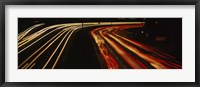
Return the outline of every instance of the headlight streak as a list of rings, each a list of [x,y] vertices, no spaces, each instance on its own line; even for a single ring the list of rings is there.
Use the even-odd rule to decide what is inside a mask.
[[[53,65],[52,68],[53,70],[55,68],[57,63],[60,58],[61,54],[62,56],[63,51],[65,48],[65,47],[67,44],[70,38],[74,32],[78,29],[80,28],[75,28],[77,29],[73,29],[72,31],[67,38],[67,39],[64,44],[64,45],[61,50],[57,58],[56,59],[56,60]]]
[[[19,41],[25,37],[28,33],[37,27],[44,25],[44,23],[40,23],[42,24],[38,24],[34,25],[27,29],[25,31],[18,34],[18,41]]]
[[[59,44],[51,55],[48,60],[43,67],[43,70],[45,68],[54,55],[55,53],[58,49],[66,37],[71,31],[71,30],[68,32],[67,33],[64,37],[64,39],[63,37],[60,43],[59,41]]]
[[[60,37],[62,34],[64,34],[66,31],[65,32],[61,31],[55,35],[56,35],[49,40],[43,45],[40,48],[28,57],[28,58],[19,65],[19,69],[24,63],[28,61],[32,56],[34,56],[37,52],[39,52],[43,47],[45,47],[47,44],[49,44],[51,41],[54,42],[52,40],[57,37],[57,38]],[[56,39],[54,41],[55,41]],[[61,34],[60,34],[61,33]],[[60,34],[60,35],[59,34]],[[58,35],[59,35],[59,36]],[[58,37],[57,37],[58,36]],[[46,48],[47,48],[47,47]]]
[[[84,23],[84,24],[83,28],[95,26],[100,26],[97,28],[93,29],[90,33],[95,42],[100,53],[101,57],[104,61],[108,69],[116,69],[130,67],[134,69],[145,69],[150,68],[144,64],[140,59],[142,59],[149,63],[152,67],[159,69],[173,69],[171,68],[179,69],[182,67],[180,63],[177,62],[175,57],[161,51],[157,49],[137,41],[133,39],[128,38],[124,36],[120,35],[120,31],[124,31],[125,29],[142,27],[144,26],[144,22],[112,22],[114,23],[106,22],[101,22],[100,24],[96,22],[92,22],[88,23]],[[75,33],[75,31],[83,29],[81,28],[83,23],[77,23],[59,24],[48,26],[42,29],[31,34],[31,31],[40,26],[44,25],[44,23],[40,23],[42,24],[37,24],[30,27],[24,31],[18,34],[18,48],[21,48],[18,52],[18,54],[24,52],[35,44],[40,42],[40,44],[44,37],[45,38],[50,36],[52,37],[48,40],[37,49],[29,56],[20,63],[18,67],[20,69],[33,69],[38,63],[37,61],[42,58],[41,56],[46,54],[44,54],[48,49],[53,48],[53,50],[49,57],[45,58],[46,62],[39,64],[42,65],[41,69],[56,69],[60,59],[61,59],[64,51],[68,45],[70,38],[72,38]],[[147,54],[140,50],[141,49],[142,49],[151,53],[152,54]],[[52,47],[53,44],[57,44],[55,48]],[[53,34],[56,33],[56,34],[52,36],[49,34]],[[137,54],[137,57],[133,56]],[[104,26],[104,25],[108,25],[109,26]],[[122,60],[124,61],[126,62],[122,62]],[[123,64],[127,63],[127,65]]]

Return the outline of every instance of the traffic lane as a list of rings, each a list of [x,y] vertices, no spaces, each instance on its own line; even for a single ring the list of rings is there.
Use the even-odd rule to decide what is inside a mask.
[[[120,58],[122,57],[116,52],[115,53],[115,49],[112,48],[103,38],[99,33],[100,33],[104,32],[100,30],[102,30],[106,27],[102,27],[95,29],[91,31],[91,36],[93,37],[94,41],[96,44],[95,46],[99,49],[95,50],[99,52],[100,53],[96,53],[101,55],[99,58],[99,59],[102,65],[106,65],[106,68],[112,69],[116,69],[120,68],[121,69],[126,68],[130,68],[128,69],[132,68],[127,62],[122,59],[124,58]],[[117,67],[111,65],[114,65],[115,63]]]
[[[174,56],[167,54],[157,49],[150,46],[146,45],[143,43],[136,41],[137,40],[127,38],[120,35],[120,31],[116,31],[116,30],[111,33],[115,35],[116,35],[116,36],[125,40],[133,44],[137,45],[137,46],[142,48],[148,51],[150,51],[158,55],[164,58],[168,58],[168,57],[172,58],[176,58]],[[158,54],[163,54],[161,55]]]
[[[32,43],[31,42],[27,45],[21,48],[17,48],[19,49],[17,50],[22,52],[18,53],[18,63],[19,65],[24,61],[28,59],[28,57],[32,55],[32,56],[36,54],[37,53],[42,49],[54,39],[58,36],[60,36],[58,35],[64,32],[62,31],[57,31],[59,32],[54,32],[51,34],[42,39],[36,43],[30,46],[28,46]],[[24,50],[22,49],[27,48]],[[24,51],[21,51],[22,50]]]
[[[97,33],[98,32],[101,36],[102,37],[116,50],[114,51],[118,51],[117,52],[129,65],[133,68],[146,68],[142,63],[134,58],[128,54],[113,41],[109,39],[103,34],[101,33],[105,33],[104,30],[107,29],[109,30],[111,28],[106,27],[100,28],[99,28],[92,30]],[[123,26],[123,28],[127,28],[131,26],[130,25],[128,26]],[[118,26],[113,26],[116,28],[118,28]],[[134,27],[136,26],[132,26],[130,27]]]
[[[54,38],[52,38],[44,44],[42,46],[41,45],[39,49],[35,49],[37,50],[33,53],[24,61],[19,65],[19,68],[25,64],[25,63],[29,63],[29,65],[35,62],[36,63],[35,68],[42,68],[42,66],[46,61],[44,60],[46,60],[49,55],[50,57],[50,55],[58,44],[56,44],[60,42],[60,41],[64,36],[65,33],[66,35],[66,31],[64,32],[60,33],[62,34],[58,33],[57,36],[56,34]],[[42,45],[39,43],[38,43],[38,44]],[[34,47],[31,48],[34,49]]]
[[[161,62],[166,65],[172,68],[181,68],[181,63],[180,63],[174,59],[176,58],[172,56],[161,51],[159,51],[159,50],[144,44],[139,42],[132,39],[127,38],[119,35],[115,33],[114,33],[112,32],[113,33],[109,35],[112,35],[113,34],[113,36],[117,36],[114,38],[118,38],[123,40],[128,44],[128,43],[131,44],[137,49],[146,54],[150,54],[152,56],[149,56],[151,59]],[[130,46],[130,45],[126,45],[127,46],[131,47]]]
[[[91,35],[88,33],[92,30],[97,27],[87,27],[82,29],[81,29],[75,32],[69,42],[69,47],[62,53],[65,53],[61,56],[63,57],[60,61],[60,62],[56,68],[61,69],[92,69],[100,69],[102,68],[99,62],[99,60],[95,50],[93,47],[93,41]]]
[[[53,70],[56,66],[61,56],[62,55],[65,48],[69,41],[69,40],[74,32],[78,29],[81,27],[79,27],[77,28],[72,30],[66,39],[66,40],[63,47],[62,48],[58,56],[55,61],[55,62],[52,67]]]
[[[52,28],[54,28],[53,30],[58,30],[57,28],[61,29],[59,30],[64,30],[63,28],[67,27],[63,25],[64,26],[57,25],[57,27],[53,25],[53,26],[54,27],[50,26],[41,30],[36,33],[41,35],[39,35],[35,36],[35,34],[32,35],[37,38],[32,39],[32,36],[28,37],[24,37],[26,38],[30,38],[29,42],[25,44],[24,43],[23,46],[25,45],[29,45],[24,47],[26,48],[26,49],[22,49],[23,51],[19,51],[19,55],[21,55],[19,58],[19,63],[18,61],[19,67],[20,68],[27,68],[25,67],[39,68],[37,69],[41,68],[41,67],[44,62],[42,60],[42,62],[40,61],[41,59],[44,60],[45,58],[46,56],[50,56],[50,52],[55,54],[59,52],[53,52],[56,50],[49,52],[49,51],[53,49],[46,50],[46,47],[45,50],[41,50],[45,47],[46,43],[42,44],[42,47],[40,42],[48,42],[47,44],[49,43],[51,42],[51,39],[55,39],[56,38],[52,38],[51,37],[50,42],[47,41],[42,40],[45,39],[50,36],[47,33],[48,30],[52,30]],[[50,62],[45,64],[46,65],[42,67],[45,68],[50,68],[49,65],[53,64],[52,67],[53,68],[55,68],[58,63],[60,59],[60,57],[58,57],[54,60],[53,59],[55,58],[50,58],[47,60],[46,60],[47,62],[51,60],[56,61],[53,63],[54,62]],[[36,50],[36,53],[35,51],[31,52],[27,51],[31,49],[34,50],[36,49],[32,48],[35,46],[33,45],[37,45],[39,44],[40,46],[37,47],[41,47]],[[24,52],[24,50],[29,53],[33,53],[34,54],[30,54],[30,56],[23,58],[25,57],[23,56],[27,54]],[[70,34],[67,40],[65,41],[68,42],[71,37],[73,33],[70,33]],[[60,34],[56,33],[59,34],[56,36],[54,37],[58,38],[59,41],[62,38],[61,36],[61,38],[57,37]],[[31,43],[31,41],[35,41],[36,43],[36,44]],[[75,28],[77,26],[70,26],[71,28]],[[22,45],[18,47],[20,48],[18,49],[23,48]],[[63,55],[62,54],[62,52],[60,52],[59,56]],[[62,51],[66,48],[64,47],[63,47]],[[33,58],[31,57],[33,57],[36,56],[36,58],[33,59]],[[38,61],[37,65],[35,62],[35,61]],[[32,58],[33,60],[34,61],[28,60],[31,59]],[[42,55],[44,58],[40,58]],[[76,64],[79,66],[80,66],[80,64]],[[41,39],[39,41],[38,38],[39,38]],[[80,28],[81,28],[80,24],[79,27]],[[34,40],[36,39],[38,40],[36,41]],[[43,54],[47,54],[45,55],[43,56]],[[83,58],[83,59],[85,58],[81,57],[79,58]],[[55,34],[55,32],[52,33]],[[56,40],[55,43],[57,43]],[[68,47],[67,45],[66,49]],[[29,63],[28,61],[29,61],[31,62]],[[84,26],[87,27],[89,26]],[[55,47],[57,46],[52,46]],[[57,48],[52,48],[55,49]],[[62,58],[65,59],[67,58]],[[97,65],[92,65],[95,66]],[[62,67],[65,68],[67,67]],[[67,29],[69,29],[68,27]],[[75,51],[74,53],[76,53]],[[88,52],[87,54],[89,54]],[[23,53],[24,55],[22,55]],[[65,55],[64,57],[66,57]],[[59,68],[58,66],[57,68]],[[61,66],[60,68],[62,68]],[[83,68],[82,66],[81,68]],[[39,32],[41,33],[38,33]],[[41,36],[41,37],[39,37],[40,36]],[[42,37],[44,37],[42,38],[41,38]],[[22,60],[23,59],[25,60]]]
[[[18,54],[19,54],[23,51],[27,49],[39,41],[49,39],[47,39],[49,35],[53,35],[51,34],[55,35],[56,32],[57,34],[57,32],[62,30],[64,28],[68,28],[65,26],[60,26],[58,27],[53,27],[51,28],[47,27],[40,30],[32,34],[28,35],[24,38],[23,37],[22,41],[18,41],[18,50],[19,48]],[[23,44],[20,44],[21,43]]]
[[[167,67],[161,64],[160,62],[167,62],[165,61],[161,61],[161,60],[158,62],[155,61],[158,59],[155,60],[151,58],[153,57],[151,55],[149,59],[148,57],[149,55],[144,54],[140,55],[142,54],[137,54],[139,55],[147,60],[152,62],[151,65],[157,68],[170,68],[168,67]],[[106,29],[108,30],[106,31],[111,31],[112,29],[111,28],[116,28],[115,29],[118,27],[112,27],[108,28],[103,28],[105,29],[100,28],[96,30],[102,30],[100,33],[103,31],[105,32]],[[172,62],[172,65],[176,65],[171,67],[172,69],[172,67],[175,68],[179,68],[181,67],[176,67],[177,65],[181,66],[178,64],[173,64]],[[171,65],[167,63],[169,66]],[[111,37],[111,34],[107,34],[110,35]],[[116,37],[115,40],[117,40]],[[126,44],[125,48],[127,46]],[[129,50],[131,50],[130,48]],[[132,51],[134,51],[133,49]],[[153,60],[153,62],[151,61]],[[122,29],[123,29],[123,28],[122,27]],[[119,42],[119,41],[118,40],[118,42]],[[141,52],[140,51],[140,53],[141,53]],[[163,67],[160,67],[161,66]]]
[[[142,68],[148,68],[144,66],[146,65],[142,64],[142,62],[141,62],[127,53],[128,52],[124,52],[126,51],[124,50],[116,43],[112,40],[107,37],[109,36],[105,36],[109,34],[105,33],[103,34],[101,31],[100,34],[112,47],[112,48],[116,49],[115,50],[121,57],[122,58],[133,68],[141,69]]]
[[[120,55],[116,55],[116,54],[111,47],[109,47],[110,45],[105,42],[103,38],[99,35],[99,30],[103,29],[105,27],[99,27],[101,28],[97,28],[91,31],[91,36],[93,37],[94,41],[95,42],[98,49],[97,51],[100,53],[96,53],[101,55],[99,58],[99,59],[102,65],[106,65],[106,67],[111,69],[124,68],[128,68],[126,67],[130,68],[129,64],[128,66],[127,63],[122,60],[120,59],[122,58],[117,57]],[[117,64],[114,66],[112,65]],[[110,61],[111,60],[113,61]]]
[[[156,68],[162,69],[165,68],[178,68],[174,66],[170,67],[166,66],[166,63],[168,65],[169,63],[169,65],[171,64],[167,61],[161,60],[160,58],[156,58],[150,54],[145,53],[139,49],[138,49],[132,45],[127,43],[127,42],[124,41],[119,38],[118,38],[111,34],[109,34],[109,38],[110,37],[120,44],[121,45],[135,54],[141,58],[145,60],[150,63],[150,64]]]
[[[66,38],[67,36],[70,37],[68,36],[69,34],[71,31],[67,32],[67,33],[62,39],[59,43],[58,45],[51,55],[48,59],[44,66],[41,68],[45,69],[46,67],[52,59],[56,52],[58,52],[58,50],[61,45]],[[66,43],[65,43],[62,49],[66,46]],[[55,66],[56,63],[53,65],[54,67],[52,67],[52,68],[56,67]],[[59,55],[56,60],[60,57],[60,53]],[[67,40],[66,41],[67,43]],[[61,51],[62,53],[62,50]]]
[[[101,57],[105,60],[100,62],[105,62],[106,65],[108,69],[118,69],[119,67],[118,63],[117,63],[108,50],[106,44],[105,46],[105,42],[101,36],[97,33],[95,32],[97,31],[91,31],[91,35],[95,41],[95,43],[96,43],[99,50],[99,52],[101,56]]]
[[[23,66],[22,65],[26,64],[27,66],[25,67],[29,67],[33,64],[35,63],[33,62],[37,62],[38,63],[33,66],[36,68],[41,68],[41,67],[46,60],[45,60],[47,55],[48,57],[50,53],[51,54],[54,48],[52,47],[57,47],[55,46],[59,45],[54,43],[60,43],[61,39],[61,38],[65,38],[62,36],[65,34],[65,37],[67,36],[69,32],[67,33],[66,33],[69,29],[70,28],[66,28],[62,30],[64,32],[58,33],[54,36],[54,37],[49,40],[38,49],[25,60],[20,64],[19,63],[19,68]],[[40,45],[42,44],[40,43],[36,43]],[[43,56],[42,54],[47,54]],[[53,45],[53,46],[50,45],[54,44]],[[72,29],[74,28],[73,26]],[[28,52],[27,50],[26,52]],[[35,59],[34,57],[35,55]],[[28,62],[28,66],[27,64]],[[52,49],[49,49],[50,48]]]

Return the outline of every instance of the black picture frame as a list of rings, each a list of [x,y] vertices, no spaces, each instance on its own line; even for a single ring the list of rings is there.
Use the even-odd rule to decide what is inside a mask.
[[[0,14],[1,12],[0,19],[1,20],[0,27],[0,76],[0,83],[1,87],[50,87],[162,87],[200,87],[199,80],[199,64],[200,62],[199,57],[200,59],[199,52],[198,54],[200,48],[199,47],[200,39],[199,41],[200,33],[200,6],[200,0],[1,0],[0,3],[1,3],[0,7],[1,9]],[[5,6],[8,5],[195,5],[195,82],[152,82],[154,83],[148,82],[57,82],[9,82],[5,82],[5,74],[6,76],[5,69],[5,20],[6,22],[5,17],[6,17],[5,12]]]

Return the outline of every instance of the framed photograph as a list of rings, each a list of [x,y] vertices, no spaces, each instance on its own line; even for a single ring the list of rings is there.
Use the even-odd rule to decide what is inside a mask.
[[[162,86],[169,87],[199,87],[199,44],[199,14],[200,4],[199,0],[131,0],[133,1],[125,0],[42,0],[38,1],[16,0],[6,0],[1,2],[1,8],[0,49],[0,62],[0,71],[1,87],[39,87],[43,86],[54,87],[91,87],[95,86],[102,87],[110,87],[114,86],[119,87],[158,87]]]

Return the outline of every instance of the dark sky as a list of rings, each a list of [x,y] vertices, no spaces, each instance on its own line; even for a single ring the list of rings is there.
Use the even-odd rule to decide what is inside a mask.
[[[88,22],[142,22],[146,21],[144,22],[149,22],[149,23],[157,21],[161,21],[165,23],[168,23],[174,21],[172,22],[178,23],[181,18],[18,18],[18,31],[19,31],[18,33],[22,31],[35,24],[44,23],[47,25],[50,25],[62,23],[73,23],[77,22],[75,23]]]

